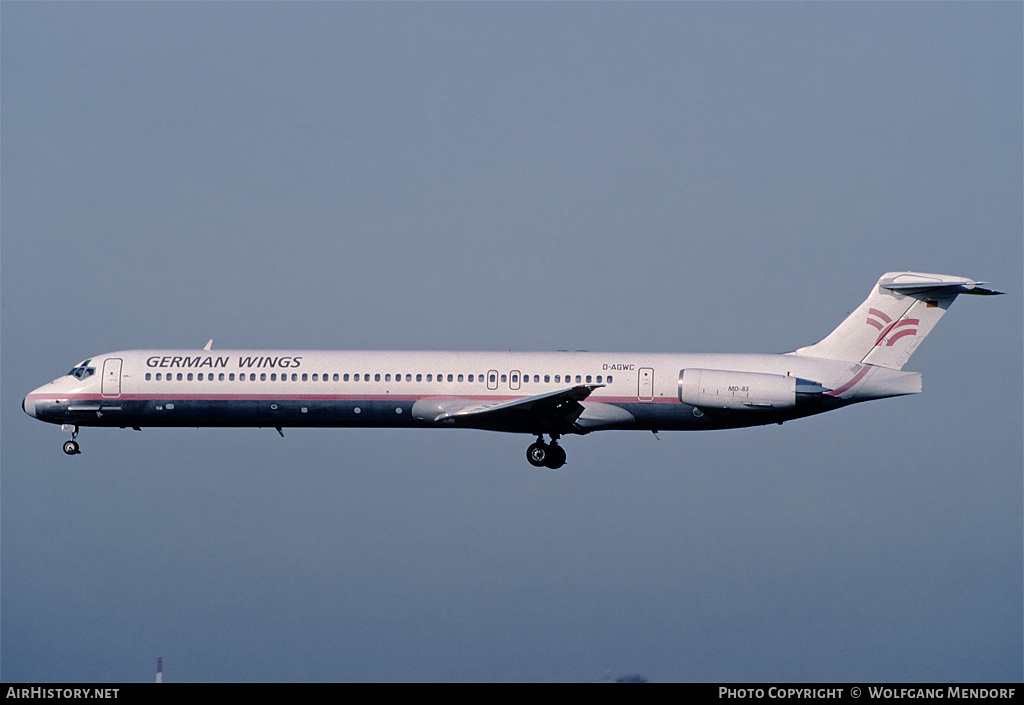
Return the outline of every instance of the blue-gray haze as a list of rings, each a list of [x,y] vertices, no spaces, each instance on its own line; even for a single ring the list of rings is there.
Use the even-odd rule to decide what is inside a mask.
[[[162,655],[167,681],[500,680],[589,681],[636,672],[653,681],[990,681],[1022,678],[1022,3],[430,3],[2,3],[0,7],[2,179],[2,678],[6,681],[148,681]],[[900,268],[991,280],[1007,297],[961,297],[907,365],[924,375],[924,394],[871,403],[780,426],[699,434],[602,433],[564,440],[570,463],[558,473],[528,467],[525,436],[466,431],[209,429],[83,430],[81,457],[61,453],[62,432],[21,413],[22,396],[90,355],[142,347],[333,348],[721,351],[780,352],[819,340],[862,300],[881,272]]]

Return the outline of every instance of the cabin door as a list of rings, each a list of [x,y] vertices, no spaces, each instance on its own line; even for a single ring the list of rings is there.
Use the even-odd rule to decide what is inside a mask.
[[[120,381],[122,365],[122,359],[116,358],[109,358],[104,361],[102,375],[102,386],[101,388],[102,396],[106,398],[119,397],[121,393],[120,388]]]
[[[638,401],[653,401],[654,376],[654,372],[653,368],[640,368],[638,378]]]

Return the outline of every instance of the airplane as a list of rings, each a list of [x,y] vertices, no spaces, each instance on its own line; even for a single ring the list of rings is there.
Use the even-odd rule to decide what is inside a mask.
[[[749,427],[793,420],[864,401],[918,393],[922,391],[921,374],[901,369],[959,294],[1000,295],[965,277],[911,272],[884,273],[863,303],[820,342],[781,354],[702,354],[670,353],[254,350],[213,350],[211,339],[202,350],[125,350],[87,358],[59,378],[30,392],[23,400],[23,411],[73,434],[62,448],[68,456],[81,453],[77,438],[80,427],[269,427],[321,427],[468,428],[527,434],[537,437],[526,452],[532,466],[556,469],[564,465],[567,455],[558,442],[563,435],[611,430],[704,430]]]

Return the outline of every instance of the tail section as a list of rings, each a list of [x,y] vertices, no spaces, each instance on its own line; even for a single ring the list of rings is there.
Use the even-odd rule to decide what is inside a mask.
[[[900,370],[959,294],[996,295],[1003,293],[981,287],[983,283],[961,277],[913,272],[890,272],[882,276],[865,301],[842,323],[821,342],[795,350],[795,355],[863,363]]]

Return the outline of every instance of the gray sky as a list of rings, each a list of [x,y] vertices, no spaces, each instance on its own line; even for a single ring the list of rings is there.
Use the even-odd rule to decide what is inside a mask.
[[[1020,3],[388,3],[4,3],[0,4],[2,380],[0,675],[5,681],[150,681],[159,655],[170,681],[487,680],[585,681],[637,672],[654,681],[982,681],[1022,679],[1022,133],[1022,7]],[[987,279],[1008,296],[959,300],[906,367],[924,374],[924,395],[866,404],[773,428],[689,434],[603,433],[565,440],[570,462],[561,472],[537,471],[524,461],[529,437],[472,431],[312,430],[232,429],[84,429],[81,457],[64,457],[61,430],[23,415],[21,397],[90,355],[142,347],[300,348],[551,349],[777,352],[818,341],[856,307],[882,272],[906,268]]]

